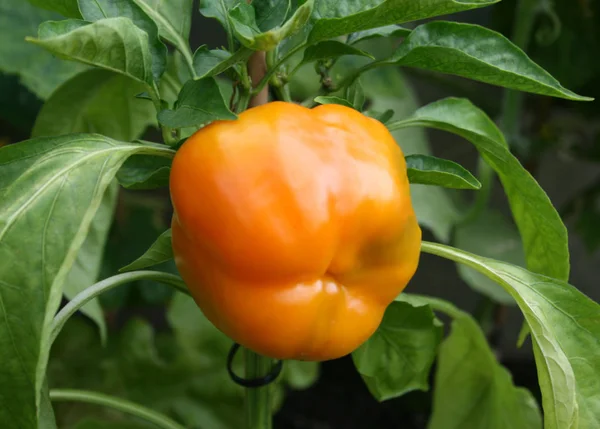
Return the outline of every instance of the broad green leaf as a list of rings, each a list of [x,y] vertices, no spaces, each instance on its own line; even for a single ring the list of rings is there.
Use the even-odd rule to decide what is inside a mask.
[[[534,273],[510,264],[477,256],[457,249],[434,243],[423,243],[423,250],[467,265],[501,284],[514,298],[521,310],[530,328],[542,394],[545,425],[545,429],[592,429],[600,426],[600,322],[600,306],[575,288],[565,282]]]
[[[592,99],[578,95],[561,86],[559,82],[534,62],[520,49],[508,39],[499,33],[477,25],[439,21],[435,21],[416,27],[389,59],[383,61],[384,64],[393,64],[430,70],[456,75],[475,80],[512,89],[573,100],[588,101]]]
[[[90,227],[107,189],[119,168],[128,156],[137,153],[173,157],[173,151],[165,147],[123,143],[96,134],[76,134],[63,137],[38,138],[0,148],[0,166],[3,176],[0,187],[0,359],[4,363],[0,369],[0,386],[11,386],[10,390],[0,389],[0,427],[37,428],[36,418],[49,348],[50,325],[61,300],[64,283],[88,234]]]
[[[309,37],[311,43],[352,33],[386,26],[392,24],[397,24],[474,9],[491,5],[500,0],[372,0],[364,1],[342,0],[317,0],[312,18],[314,25]]]
[[[404,126],[424,126],[447,131],[463,137],[475,145],[483,158],[497,173],[503,185],[511,207],[512,213],[521,235],[526,256],[528,268],[532,271],[560,279],[567,279],[569,275],[569,255],[567,231],[560,218],[547,195],[531,175],[510,152],[500,131],[485,113],[464,99],[448,98],[428,105],[419,109],[410,117],[403,122]]]
[[[107,188],[100,205],[90,225],[88,233],[78,252],[70,271],[65,278],[63,294],[70,300],[78,294],[98,281],[103,260],[103,256],[109,230],[112,223],[118,195],[118,186],[114,180]],[[106,343],[107,329],[103,311],[98,299],[94,298],[82,307],[80,311],[94,321],[98,327],[102,343]]]
[[[43,49],[25,41],[25,37],[35,35],[40,24],[45,21],[63,19],[58,14],[37,8],[23,0],[2,0],[0,4],[0,55],[0,70],[6,73],[18,75],[22,83],[40,98],[44,99],[49,96],[56,87],[73,76],[86,68],[84,65],[62,61]],[[46,0],[37,0],[42,3]]]
[[[394,116],[394,111],[391,109],[389,109],[383,112],[373,110],[369,110],[362,113],[377,120],[385,124]]]
[[[134,271],[160,264],[169,260],[173,259],[173,252],[171,242],[171,229],[169,229],[161,234],[145,253],[133,262],[119,270],[121,272]]]
[[[244,2],[238,4],[229,11],[228,18],[233,32],[242,45],[254,50],[263,51],[271,51],[284,39],[292,35],[298,31],[308,22],[313,6],[315,0],[308,0],[299,7],[289,19],[281,26],[265,32],[262,31],[257,24],[255,10],[253,6]]]
[[[160,157],[141,155],[133,155],[125,162],[117,174],[117,178],[120,185],[128,189],[141,190],[154,189],[168,186],[171,164],[171,160]]]
[[[152,71],[154,80],[158,81],[164,72],[167,60],[167,47],[159,40],[159,34],[157,25],[141,7],[136,4],[134,0],[79,0],[79,7],[83,17],[87,21],[94,22],[102,19],[122,17],[129,18],[136,26],[145,31],[148,35],[149,46],[152,57]]]
[[[262,31],[267,31],[279,26],[282,25],[291,8],[291,0],[253,0],[252,5],[256,12],[256,21],[258,28]]]
[[[126,76],[105,70],[92,69],[74,77],[58,88],[44,105],[37,118],[32,133],[33,137],[48,136],[55,136],[81,132],[100,133],[112,138],[124,141],[131,141],[141,137],[148,126],[156,124],[154,107],[150,101],[137,99],[135,95],[144,90],[145,86]]]
[[[385,37],[385,38],[394,37],[405,37],[410,34],[411,30],[397,25],[389,25],[383,27],[366,30],[353,33],[348,36],[347,43],[350,44],[355,44],[366,40]]]
[[[161,0],[134,0],[144,11],[147,15],[151,17],[158,26],[159,35],[176,46],[188,46],[191,26],[193,0],[171,0],[167,1]]]
[[[453,245],[460,249],[485,257],[499,260],[521,266],[526,265],[521,239],[515,226],[504,217],[500,212],[487,210],[468,223],[456,226]],[[458,272],[461,277],[470,287],[496,301],[506,305],[514,305],[515,301],[500,285],[482,274],[463,264],[458,264]]]
[[[440,346],[435,378],[433,401],[433,410],[427,429],[511,429],[515,428],[532,429],[541,429],[542,425],[541,413],[535,399],[529,391],[515,386],[508,370],[500,365],[490,347],[479,325],[469,314],[458,309],[451,304],[432,298],[416,296],[409,296],[408,303],[413,301],[431,304],[434,309],[444,311],[447,307],[449,315],[453,317],[451,332]],[[441,301],[443,305],[435,305]]]
[[[322,104],[336,104],[351,108],[355,107],[347,100],[343,98],[334,96],[318,96],[313,100],[317,103]]]
[[[418,106],[415,94],[400,72],[391,68],[370,70],[360,79],[366,96],[370,99],[372,109],[382,111],[393,109],[394,113],[394,119],[402,119],[410,116]],[[437,239],[445,242],[449,241],[452,229],[461,216],[460,212],[447,193],[443,188],[416,184],[411,186],[411,200],[421,226],[430,229]],[[430,154],[431,152],[424,130],[419,128],[405,128],[392,131],[392,134],[405,155],[420,154]],[[360,57],[347,57],[351,59]]]
[[[429,389],[428,379],[431,366],[434,362],[438,345],[443,335],[443,330],[441,325],[437,323],[431,309],[425,306],[415,307],[403,302],[394,302],[387,308],[380,326],[377,330],[365,343],[352,353],[354,363],[370,391],[377,400],[382,401],[400,396],[414,390],[421,390],[425,391]]]
[[[152,59],[150,53],[147,33],[135,26],[129,18],[110,18],[90,23],[83,21],[72,20],[53,22],[45,22],[40,26],[38,39],[28,38],[30,42],[43,47],[59,57],[109,70],[129,76],[143,83],[152,84]]]
[[[207,78],[199,80],[190,80],[184,85],[179,94],[174,110],[163,110],[158,115],[159,122],[169,127],[175,128],[204,126],[216,120],[233,120],[238,117],[229,110],[214,78]]]
[[[346,55],[355,55],[373,58],[373,57],[370,53],[366,52],[347,44],[332,40],[330,41],[323,41],[309,47],[304,51],[304,55],[301,64],[303,64],[325,59],[336,58]]]
[[[203,45],[196,50],[193,59],[193,63],[196,74],[196,79],[201,79],[207,77],[215,76],[234,66],[236,63],[244,61],[251,55],[252,51],[245,48],[241,48],[233,54],[232,54],[227,51],[218,49],[210,50],[205,46]]]
[[[81,14],[78,8],[78,4],[77,0],[27,0],[32,4],[39,8],[45,9],[51,11],[56,12],[68,18],[81,18]]]
[[[366,99],[363,88],[361,82],[359,78],[348,87],[345,92],[345,97],[352,105],[355,109],[362,112]]]
[[[481,189],[481,184],[470,172],[460,165],[452,161],[427,155],[411,155],[406,157],[406,161],[408,170],[409,183],[439,186],[448,188],[461,189]]]

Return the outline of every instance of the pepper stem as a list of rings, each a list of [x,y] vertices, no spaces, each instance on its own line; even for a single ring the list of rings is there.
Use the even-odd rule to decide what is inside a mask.
[[[272,429],[272,383],[265,386],[254,388],[246,388],[245,399],[245,409],[246,429]],[[246,379],[254,379],[266,376],[272,369],[273,360],[263,356],[244,348],[245,372]]]

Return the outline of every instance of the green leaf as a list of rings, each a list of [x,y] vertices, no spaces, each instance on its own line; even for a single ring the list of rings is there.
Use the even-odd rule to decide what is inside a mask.
[[[32,4],[39,8],[45,9],[47,10],[56,12],[68,18],[81,18],[81,14],[79,10],[77,0],[27,0]]]
[[[145,86],[126,76],[105,70],[91,69],[74,77],[58,88],[44,105],[37,118],[31,136],[55,136],[81,132],[100,133],[112,138],[124,141],[131,141],[141,137],[148,126],[156,123],[154,116],[154,106],[148,101],[135,98],[135,95],[144,90]]]
[[[40,98],[44,99],[50,95],[54,89],[62,83],[86,68],[84,65],[62,61],[39,47],[25,41],[25,37],[37,34],[38,27],[43,21],[62,19],[60,15],[37,8],[26,1],[20,0],[2,0],[0,4],[0,27],[2,31],[2,41],[0,45],[0,70],[6,73],[19,75],[22,83]],[[46,0],[38,0],[38,2],[46,3]]]
[[[121,186],[128,189],[141,190],[155,189],[168,186],[171,166],[171,160],[160,157],[141,155],[133,155],[125,162],[117,174],[117,178]]]
[[[282,25],[291,8],[291,0],[253,0],[252,5],[256,12],[256,21],[258,28],[262,31],[267,31],[279,26]]]
[[[423,243],[423,250],[467,265],[499,283],[512,295],[523,313],[530,328],[542,394],[545,425],[545,429],[558,429],[595,428],[600,426],[600,369],[600,306],[575,288],[565,282],[540,275],[510,264],[481,257],[446,246],[432,243]]]
[[[152,60],[150,54],[147,33],[135,26],[129,18],[110,18],[91,23],[81,21],[71,20],[55,22],[45,22],[40,26],[38,39],[28,38],[27,40],[44,48],[63,59],[67,59],[102,68],[129,76],[143,83],[152,84]]]
[[[309,42],[311,43],[348,34],[385,26],[392,24],[397,24],[474,9],[491,5],[500,0],[371,0],[367,2],[347,0],[318,0],[313,15],[314,26],[309,37]]]
[[[57,138],[38,138],[0,148],[0,168],[4,174],[0,185],[0,321],[0,361],[4,362],[0,370],[0,386],[10,386],[10,390],[0,389],[0,426],[24,428],[37,428],[36,416],[49,348],[50,325],[61,300],[64,284],[90,229],[94,217],[101,204],[106,191],[119,168],[128,156],[137,153],[153,154],[172,157],[173,151],[165,147],[123,143],[98,135],[76,134]]]
[[[217,84],[213,77],[199,80],[190,80],[184,85],[179,94],[174,110],[163,110],[158,115],[158,119],[162,124],[172,128],[177,128],[198,126],[199,127],[204,126],[216,120],[232,120],[237,119],[236,115],[230,111],[225,102]]]
[[[159,0],[134,0],[138,5],[148,16],[152,18],[158,27],[159,35],[176,46],[188,46],[191,26],[193,0],[171,0],[167,1]]]
[[[371,54],[341,42],[332,40],[330,41],[323,41],[309,47],[304,51],[304,55],[301,64],[304,64],[320,60],[335,58],[346,55],[354,55],[373,58]]]
[[[204,45],[196,50],[193,59],[194,68],[198,79],[215,76],[229,69],[239,62],[245,61],[253,51],[245,48],[241,48],[233,54],[232,54],[227,51],[218,49],[214,50],[210,50]]]
[[[314,98],[314,102],[321,104],[336,104],[351,108],[355,107],[347,100],[346,99],[334,96],[318,96]]]
[[[382,63],[426,69],[455,75],[491,84],[522,91],[580,101],[591,101],[591,98],[580,96],[561,86],[559,82],[534,62],[519,48],[501,34],[477,25],[450,22],[436,21],[419,26],[413,30],[392,56]]]
[[[152,72],[154,80],[158,81],[165,70],[167,59],[167,47],[159,40],[159,34],[157,25],[141,7],[136,4],[134,0],[79,0],[79,7],[83,17],[87,21],[93,22],[107,18],[113,18],[122,17],[129,18],[139,28],[145,31],[148,35],[148,40],[152,57]]]
[[[345,94],[346,99],[349,100],[353,107],[357,110],[362,112],[366,99],[363,88],[361,84],[360,78],[359,78],[354,82],[346,89]]]
[[[514,224],[508,222],[502,214],[496,211],[488,210],[481,213],[478,217],[466,224],[457,226],[454,235],[454,245],[463,250],[485,257],[499,260],[521,266],[525,266],[525,257],[520,236]],[[514,299],[497,283],[469,267],[458,263],[458,273],[467,284],[475,290],[498,302],[507,305],[515,305]]]
[[[230,9],[228,16],[231,26],[233,32],[242,45],[254,50],[263,51],[271,51],[284,39],[292,35],[302,28],[309,20],[315,0],[308,0],[298,8],[286,23],[281,26],[265,32],[260,29],[256,20],[255,10],[253,6],[245,2],[239,3]]]
[[[447,307],[449,315],[453,317],[451,332],[440,347],[435,377],[435,385],[433,401],[433,411],[427,429],[460,429],[467,428],[488,429],[511,428],[542,429],[542,422],[540,410],[531,392],[523,388],[516,387],[508,370],[500,365],[489,346],[483,332],[477,323],[469,314],[458,309],[451,304],[433,298],[414,296],[419,301],[431,304],[434,309],[444,311]]]
[[[384,124],[388,123],[391,118],[393,118],[393,117],[395,113],[392,109],[389,109],[383,112],[373,110],[369,110],[362,113],[377,120],[383,123]]]
[[[436,321],[431,309],[425,306],[415,307],[403,302],[394,302],[387,308],[381,324],[377,330],[365,343],[352,353],[354,363],[370,391],[377,400],[382,401],[400,396],[414,390],[421,390],[425,391],[429,389],[428,379],[430,370],[436,355],[437,347],[443,335],[443,329]]]
[[[481,184],[470,172],[460,165],[452,161],[427,155],[411,155],[406,157],[406,161],[408,170],[409,183],[439,186],[457,189],[472,189],[476,190],[481,188]]]
[[[531,271],[561,279],[567,279],[569,274],[569,255],[567,231],[560,218],[547,195],[531,175],[510,152],[500,131],[485,113],[464,99],[448,98],[428,105],[417,110],[414,115],[402,122],[406,126],[425,126],[451,132],[463,137],[475,145],[483,158],[497,173],[503,185],[511,207],[512,213],[521,235],[527,260],[527,266]],[[390,123],[389,128],[395,128]]]
[[[63,288],[63,292],[67,299],[71,300],[78,294],[98,281],[103,260],[103,256],[109,230],[112,223],[118,195],[118,186],[114,180],[108,187],[89,228],[88,234],[80,248],[70,271],[66,277]],[[93,298],[79,310],[91,319],[98,326],[102,343],[106,343],[107,329],[103,311],[97,298]]]
[[[160,264],[173,259],[173,252],[171,242],[171,229],[169,229],[161,234],[146,252],[140,257],[128,265],[120,269],[119,272],[134,271]]]
[[[388,25],[383,27],[366,30],[353,33],[348,36],[347,43],[351,45],[367,40],[378,38],[405,37],[410,34],[411,30],[397,25]]]

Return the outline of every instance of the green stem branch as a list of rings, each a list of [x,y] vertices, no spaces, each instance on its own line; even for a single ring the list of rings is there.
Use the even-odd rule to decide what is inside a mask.
[[[285,62],[291,58],[295,54],[305,47],[305,44],[300,44],[296,46],[289,51],[270,67],[269,68],[266,73],[261,79],[255,87],[252,94],[258,94],[269,82],[271,78]]]
[[[178,291],[189,294],[186,286],[182,279],[178,276],[173,274],[157,271],[145,270],[147,271],[135,271],[116,275],[103,280],[87,288],[78,294],[55,315],[53,322],[50,337],[50,344],[52,344],[69,318],[88,302],[92,299],[103,293],[123,284],[139,280],[152,280],[175,287]]]
[[[272,429],[272,387],[270,384],[265,386],[257,388],[246,388],[245,404],[246,420],[246,429]],[[272,367],[272,359],[264,357],[244,348],[245,368],[245,373],[246,379],[254,379],[263,377],[271,371]]]
[[[153,410],[132,402],[122,399],[95,392],[81,390],[67,389],[54,389],[50,391],[50,399],[53,401],[70,401],[88,403],[108,407],[142,419],[153,424],[162,429],[185,429],[184,427],[166,416]]]

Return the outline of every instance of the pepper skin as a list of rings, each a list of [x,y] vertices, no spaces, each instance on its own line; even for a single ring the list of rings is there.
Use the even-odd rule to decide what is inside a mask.
[[[341,357],[353,351],[370,337],[380,324],[385,309],[403,290],[416,271],[420,255],[421,233],[411,202],[404,156],[388,130],[379,122],[352,109],[338,105],[324,105],[310,109],[291,103],[273,102],[244,111],[237,120],[214,122],[192,135],[177,152],[171,169],[170,189],[174,210],[172,222],[172,242],[176,265],[196,302],[210,321],[233,340],[258,353],[272,358],[322,361]]]

